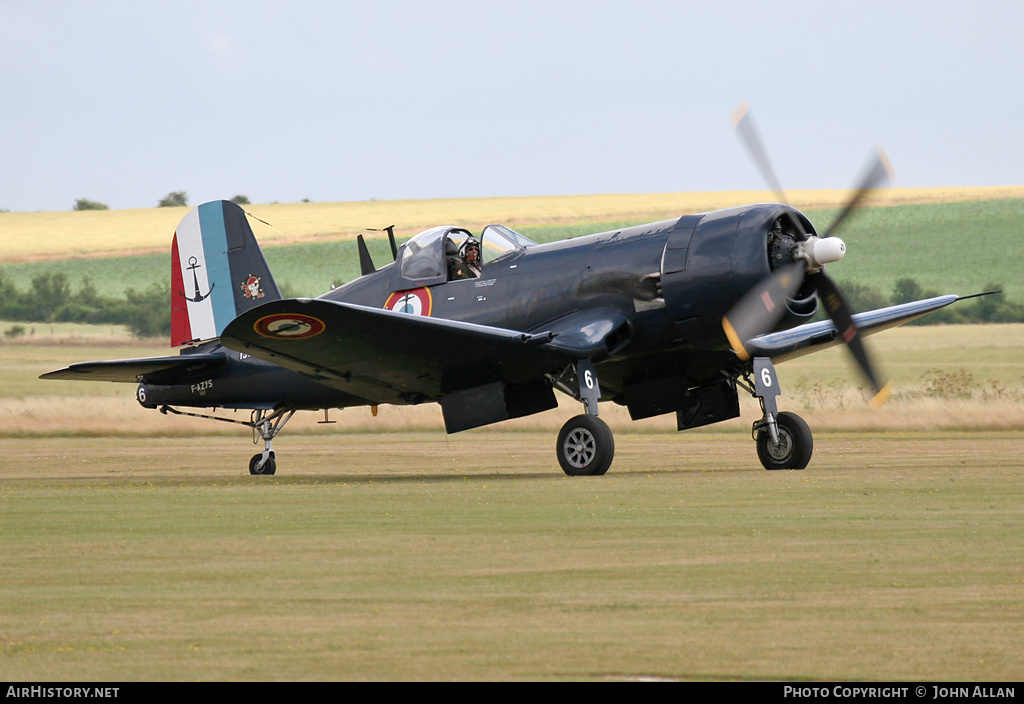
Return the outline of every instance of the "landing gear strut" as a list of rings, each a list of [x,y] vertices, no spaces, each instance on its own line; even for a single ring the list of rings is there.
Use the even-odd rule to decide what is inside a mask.
[[[764,417],[753,424],[752,435],[756,443],[758,457],[766,470],[790,469],[803,470],[809,462],[813,451],[813,438],[807,423],[796,414],[778,411],[776,399],[780,392],[774,367],[768,358],[758,357],[753,360],[753,385],[747,380],[747,388],[760,402]]]
[[[268,413],[260,408],[252,411],[251,420],[247,422],[217,416],[181,411],[167,405],[163,405],[159,409],[162,414],[180,415],[239,424],[250,427],[253,432],[253,443],[257,444],[261,438],[265,444],[264,452],[255,454],[249,461],[249,470],[251,475],[274,475],[276,471],[276,456],[271,447],[272,441],[288,421],[295,413],[297,409],[279,408]]]
[[[571,376],[572,366],[559,379],[551,379],[554,385],[583,403],[586,413],[572,418],[564,424],[558,436],[556,451],[559,463],[565,473],[571,476],[593,476],[604,475],[610,467],[614,454],[614,438],[607,424],[597,417],[600,391],[593,365],[589,360],[580,360],[575,366],[576,385],[564,376]]]
[[[254,444],[258,443],[257,435],[265,442],[264,452],[255,454],[250,460],[249,469],[251,475],[274,475],[276,471],[276,457],[274,452],[271,448],[272,441],[296,411],[295,410],[279,409],[264,417],[264,411],[257,409],[252,412],[252,419],[250,424],[253,430],[253,440]]]

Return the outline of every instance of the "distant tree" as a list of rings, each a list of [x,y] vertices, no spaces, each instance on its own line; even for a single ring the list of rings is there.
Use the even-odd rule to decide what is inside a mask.
[[[171,312],[167,302],[167,290],[165,284],[154,283],[147,289],[141,292],[131,289],[125,290],[126,300],[125,323],[137,337],[150,337],[170,334],[171,326]]]
[[[853,310],[859,312],[880,308],[890,305],[884,294],[874,289],[856,282],[843,282],[842,285],[844,294]]]
[[[976,301],[978,316],[982,321],[989,322],[997,321],[1000,317],[999,313],[1005,302],[1005,294],[1001,291],[1002,286],[998,284],[990,283],[985,286],[985,291],[998,291],[1000,292],[978,298]]]
[[[1024,305],[1006,300],[1001,284],[989,282],[984,288],[985,291],[997,291],[999,292],[975,299],[976,319],[984,322],[1011,323],[1024,322]]]
[[[901,304],[919,300],[925,297],[921,286],[914,280],[910,278],[900,278],[895,285],[892,300],[892,304]]]
[[[249,199],[244,195],[237,195],[230,199],[232,203],[239,205],[250,205]]]
[[[73,210],[77,211],[94,210],[108,210],[109,206],[101,202],[91,200],[84,198],[80,198],[75,201],[75,204]]]
[[[14,283],[8,278],[7,274],[4,270],[0,269],[0,301],[10,301],[16,299],[18,292]]]
[[[187,193],[184,191],[178,191],[176,192],[172,192],[159,201],[158,207],[180,207],[188,205],[187,198]]]
[[[69,299],[71,292],[70,284],[66,275],[62,272],[44,272],[37,275],[32,279],[27,308],[35,320],[51,322],[55,319],[55,313],[62,304]]]

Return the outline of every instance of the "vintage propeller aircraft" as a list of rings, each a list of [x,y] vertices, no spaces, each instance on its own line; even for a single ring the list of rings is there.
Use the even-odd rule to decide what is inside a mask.
[[[271,443],[296,411],[439,402],[447,432],[452,433],[555,408],[557,389],[582,403],[584,412],[565,422],[555,448],[561,468],[569,475],[601,475],[607,471],[615,454],[612,433],[598,415],[598,399],[625,405],[633,420],[675,412],[680,431],[738,417],[740,388],[760,399],[763,415],[752,428],[759,458],[766,469],[802,469],[810,462],[813,442],[809,427],[797,415],[777,410],[778,382],[773,364],[838,344],[847,344],[879,403],[889,394],[864,350],[863,336],[911,321],[961,298],[947,295],[854,315],[824,267],[843,258],[846,247],[834,232],[870,190],[886,177],[885,159],[880,155],[830,229],[820,236],[806,216],[786,204],[746,111],[735,116],[736,126],[781,201],[707,212],[548,244],[537,244],[502,225],[488,225],[477,236],[460,227],[439,226],[417,234],[399,247],[389,230],[393,261],[377,269],[360,235],[358,242],[362,276],[314,299],[282,299],[242,209],[226,200],[199,205],[182,219],[172,242],[172,346],[182,348],[177,356],[84,362],[42,375],[43,379],[79,379],[137,383],[137,399],[145,408],[245,424],[265,445],[248,463],[251,474],[275,474],[277,459]],[[185,408],[251,409],[249,422],[181,410]],[[830,320],[811,322],[821,302]]]

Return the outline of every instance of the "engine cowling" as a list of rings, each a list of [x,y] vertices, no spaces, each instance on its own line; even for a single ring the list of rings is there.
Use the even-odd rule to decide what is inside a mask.
[[[722,331],[721,319],[742,295],[774,270],[792,263],[800,256],[805,235],[817,239],[811,222],[797,210],[781,204],[759,204],[682,217],[667,239],[662,260],[661,285],[667,309],[681,336],[689,343],[714,347],[728,346]],[[805,282],[794,297],[786,301],[787,310],[777,328],[785,329],[808,321],[817,312],[817,298],[812,287]],[[822,249],[822,257],[833,256],[834,242]]]

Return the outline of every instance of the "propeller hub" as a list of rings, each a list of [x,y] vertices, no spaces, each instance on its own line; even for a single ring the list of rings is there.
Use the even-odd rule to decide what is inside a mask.
[[[833,237],[819,238],[813,235],[798,245],[799,249],[797,255],[806,260],[811,271],[818,271],[826,264],[841,260],[846,254],[846,245],[839,237]]]

